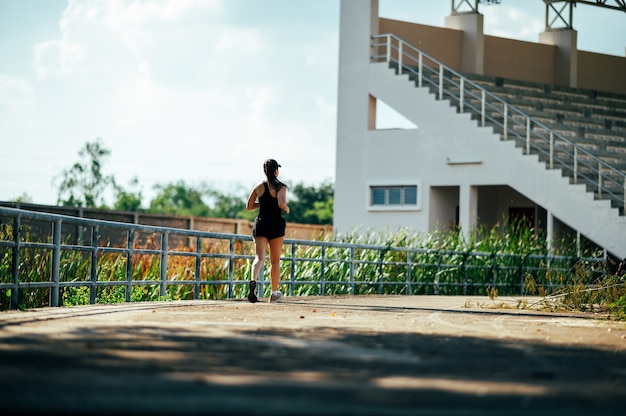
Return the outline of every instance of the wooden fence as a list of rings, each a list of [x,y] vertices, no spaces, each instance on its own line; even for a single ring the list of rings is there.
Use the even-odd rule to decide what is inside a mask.
[[[17,202],[0,202],[0,206],[39,212],[57,214],[89,219],[93,219],[161,227],[166,227],[207,232],[239,234],[244,235],[251,235],[252,229],[252,222],[241,219],[210,218],[206,217],[172,215],[137,212],[130,212],[90,208],[42,205]],[[293,223],[287,222],[286,237],[295,239],[312,240],[318,240],[334,233],[331,225],[317,225]],[[72,235],[80,235],[81,231],[77,230]],[[112,239],[117,239],[111,236]]]

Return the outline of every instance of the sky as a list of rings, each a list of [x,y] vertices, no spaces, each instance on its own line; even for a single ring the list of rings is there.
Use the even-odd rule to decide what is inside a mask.
[[[225,194],[246,196],[251,187],[263,179],[262,162],[269,157],[281,163],[280,178],[288,184],[314,186],[335,180],[335,160],[340,0],[0,0],[0,202],[21,198],[37,204],[56,205],[61,174],[80,159],[78,153],[89,142],[99,141],[111,154],[103,162],[103,173],[112,176],[127,190],[142,193],[144,208],[156,194],[155,186],[183,182],[191,188],[206,185]],[[623,57],[626,51],[626,13],[580,4],[574,11],[573,26],[578,32],[578,49]],[[545,4],[539,0],[502,0],[500,5],[480,6],[485,34],[534,42],[545,28]],[[451,9],[450,0],[380,0],[379,16],[442,27]],[[378,127],[390,127],[402,121],[381,110]],[[131,186],[132,178],[137,178],[139,186]]]

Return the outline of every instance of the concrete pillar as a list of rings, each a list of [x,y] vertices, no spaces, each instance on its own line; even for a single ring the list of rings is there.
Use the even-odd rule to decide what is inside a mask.
[[[483,74],[484,70],[484,44],[483,21],[483,15],[478,13],[472,12],[468,13],[454,14],[446,17],[445,22],[445,28],[454,29],[463,31],[462,44],[461,71],[477,74]]]
[[[554,84],[564,86],[577,87],[577,70],[578,64],[577,31],[570,29],[564,29],[560,30],[550,30],[543,32],[539,35],[539,43],[555,46],[554,73]]]
[[[334,220],[337,225],[348,222],[353,212],[351,207],[355,200],[363,200],[363,186],[355,186],[362,174],[362,153],[363,143],[370,128],[375,128],[375,99],[369,95],[369,78],[370,56],[372,56],[372,47],[371,34],[378,34],[378,0],[341,0],[340,7],[339,61],[337,119],[336,162],[336,178],[343,178],[337,181],[335,189]]]
[[[459,224],[463,233],[467,236],[475,227],[477,223],[478,192],[478,187],[466,184],[462,184],[460,187],[459,204]]]

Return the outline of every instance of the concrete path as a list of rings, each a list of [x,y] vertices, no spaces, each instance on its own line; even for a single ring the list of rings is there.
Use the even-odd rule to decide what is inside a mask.
[[[107,305],[0,312],[0,408],[3,415],[31,414],[238,415],[412,415],[416,414],[509,415],[622,415],[626,406],[626,323],[607,320],[605,316],[575,313],[553,313],[517,308],[519,302],[535,303],[537,299],[420,296],[286,297],[281,303],[249,303],[243,300],[195,301]]]

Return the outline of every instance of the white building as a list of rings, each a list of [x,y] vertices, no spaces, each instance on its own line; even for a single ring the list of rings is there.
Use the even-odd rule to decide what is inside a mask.
[[[626,257],[626,217],[624,213],[624,171],[617,168],[611,173],[618,184],[609,196],[602,186],[608,184],[604,167],[600,167],[600,187],[595,190],[581,183],[582,170],[576,179],[565,175],[569,169],[549,168],[549,161],[507,136],[508,140],[488,122],[483,126],[468,113],[458,110],[460,102],[438,99],[437,92],[427,87],[425,78],[420,88],[407,74],[397,75],[384,56],[396,62],[402,54],[395,50],[375,45],[387,42],[390,38],[372,39],[375,35],[392,33],[403,41],[403,51],[410,48],[410,38],[420,39],[420,49],[458,73],[516,79],[514,71],[526,71],[530,81],[556,86],[563,85],[594,91],[606,90],[605,85],[595,85],[584,77],[582,68],[604,57],[575,50],[576,31],[544,32],[534,53],[549,55],[545,60],[549,68],[535,66],[536,74],[518,66],[506,68],[490,57],[499,47],[501,54],[520,44],[528,51],[528,43],[489,37],[482,34],[482,16],[478,13],[451,14],[446,20],[446,29],[378,18],[378,0],[341,0],[335,201],[334,227],[340,233],[359,227],[391,231],[404,226],[421,232],[454,225],[468,231],[478,224],[492,225],[507,217],[525,218],[535,227],[545,230],[547,239],[567,233],[587,240],[620,258]],[[380,100],[417,126],[409,129],[376,129],[376,107]],[[622,79],[626,68],[626,57],[609,57],[619,67],[605,78],[616,77],[616,91],[624,95],[623,103],[616,97],[617,117],[608,126],[612,135],[622,125],[620,111],[626,111],[626,79]],[[504,118],[516,112],[513,103]],[[438,67],[431,65],[436,83]],[[522,138],[525,134],[523,121],[519,132]],[[532,55],[523,60],[532,66]],[[626,133],[619,133],[622,139],[626,144]],[[419,68],[417,60],[410,64]]]

